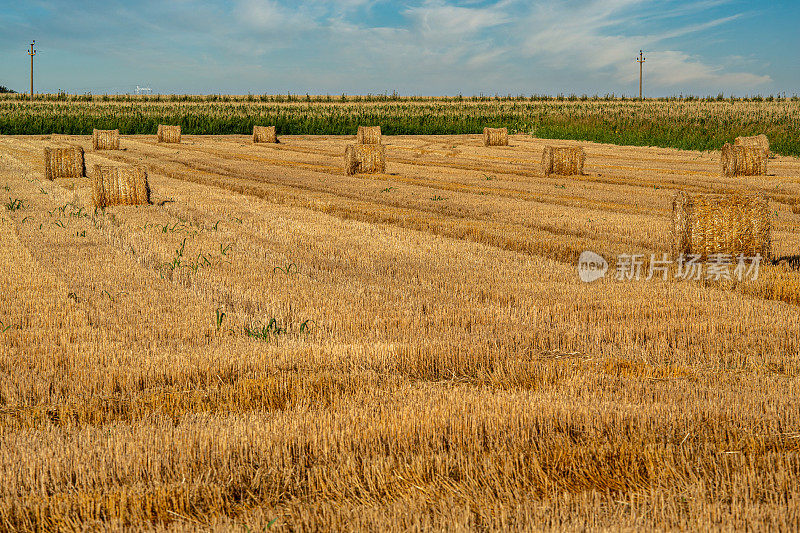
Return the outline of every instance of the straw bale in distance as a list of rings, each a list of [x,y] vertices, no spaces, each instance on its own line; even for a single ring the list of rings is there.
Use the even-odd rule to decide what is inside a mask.
[[[253,143],[277,143],[278,141],[276,133],[276,126],[253,126]]]
[[[567,176],[574,175],[582,175],[585,161],[585,152],[582,147],[561,147],[545,146],[542,158],[542,165],[545,177],[554,174]]]
[[[357,133],[357,144],[381,144],[381,130],[380,126],[359,126]]]
[[[721,154],[722,172],[724,177],[749,176],[753,176],[766,175],[767,169],[767,162],[768,156],[766,151],[759,146],[755,146],[731,145],[727,143],[723,146]]]
[[[94,129],[92,137],[93,150],[120,150],[120,137],[118,129],[110,130],[102,130]]]
[[[383,173],[386,167],[385,158],[385,146],[380,144],[350,144],[346,146],[345,157],[345,169],[347,174],[351,175],[359,173]]]
[[[741,136],[736,138],[734,142],[734,146],[753,146],[758,147],[769,153],[769,141],[766,135],[762,134],[755,136]]]
[[[76,178],[85,176],[85,167],[84,152],[83,147],[72,145],[65,147],[47,147],[44,149],[45,169],[45,179],[52,180],[58,178]]]
[[[508,146],[508,132],[507,128],[491,128],[485,127],[483,131],[484,146]]]
[[[158,127],[157,135],[157,139],[159,143],[181,143],[181,126],[161,125],[161,123]]]
[[[113,166],[95,165],[92,180],[92,199],[95,207],[103,207],[117,205],[145,205],[150,203],[150,191],[145,166]]]
[[[707,259],[712,254],[731,254],[734,258],[739,255],[750,257],[760,254],[766,260],[771,259],[772,250],[771,237],[771,223],[768,202],[763,196],[749,193],[713,194],[691,194],[680,191],[673,200],[673,253],[676,258],[680,254],[697,254]]]

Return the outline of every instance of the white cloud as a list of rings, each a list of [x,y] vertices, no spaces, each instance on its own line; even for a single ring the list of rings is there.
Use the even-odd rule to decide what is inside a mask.
[[[430,1],[420,6],[410,8],[405,11],[406,15],[413,21],[416,30],[421,34],[427,36],[462,36],[507,23],[512,20],[503,10],[503,3],[485,8],[474,8],[455,6],[439,1]]]
[[[630,9],[648,7],[657,12],[663,5],[659,2],[648,2],[637,0],[616,0],[611,2],[597,1],[584,2],[581,6],[571,3],[570,8],[552,3],[538,6],[519,28],[530,27],[530,34],[522,43],[522,53],[536,59],[549,68],[560,69],[579,69],[591,75],[604,72],[623,82],[630,82],[636,79],[638,72],[634,67],[635,56],[640,48],[649,49],[645,66],[648,72],[649,84],[662,88],[677,88],[688,85],[707,87],[717,86],[726,90],[761,88],[772,81],[769,76],[752,74],[747,72],[731,72],[709,65],[698,58],[677,50],[664,49],[664,43],[669,40],[706,31],[738,19],[738,14],[703,22],[674,27],[667,31],[639,35],[623,33],[620,28],[637,26],[632,23],[643,15]]]
[[[652,82],[658,86],[677,88],[693,85],[698,85],[707,87],[718,86],[720,91],[727,90],[731,87],[746,88],[761,87],[771,82],[771,78],[767,76],[761,76],[745,72],[726,72],[720,67],[712,67],[682,52],[674,51],[665,51],[650,54],[651,64],[658,65],[648,74]]]
[[[251,29],[259,31],[279,31],[284,32],[311,31],[317,24],[314,11],[299,3],[292,8],[284,5],[274,0],[242,0],[236,7],[235,13],[240,23]]]

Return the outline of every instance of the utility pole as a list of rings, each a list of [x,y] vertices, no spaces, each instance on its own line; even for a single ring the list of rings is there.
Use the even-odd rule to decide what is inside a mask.
[[[29,49],[28,54],[31,58],[31,73],[30,71],[31,79],[31,86],[30,95],[32,101],[34,97],[34,57],[36,54],[36,50],[34,49],[35,41],[34,39],[31,44]]]
[[[643,64],[646,60],[643,55],[643,51],[640,49],[640,56],[636,60],[639,64],[640,68],[639,85],[639,99],[642,100],[643,98]]]

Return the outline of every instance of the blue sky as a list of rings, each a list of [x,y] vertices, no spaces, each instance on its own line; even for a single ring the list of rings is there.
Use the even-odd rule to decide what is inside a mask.
[[[640,48],[645,49],[645,93],[652,96],[683,94],[743,94],[800,93],[799,31],[800,1],[762,2],[711,0],[692,2],[661,0],[527,0],[471,1],[423,0],[405,2],[354,0],[239,0],[198,2],[190,0],[104,1],[13,0],[0,3],[0,84],[23,91],[29,86],[29,58],[25,51],[32,38],[37,40],[36,92],[131,92],[138,83],[162,93],[265,93],[358,94],[392,92],[427,95],[460,94],[637,94],[638,68],[635,58]]]

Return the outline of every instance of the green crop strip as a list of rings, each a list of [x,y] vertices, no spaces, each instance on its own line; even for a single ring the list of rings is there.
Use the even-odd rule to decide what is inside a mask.
[[[54,133],[89,135],[93,129],[119,129],[123,135],[155,133],[159,123],[181,125],[183,134],[250,134],[254,125],[275,124],[279,135],[301,134],[354,135],[360,124],[379,124],[386,135],[478,134],[486,127],[507,127],[513,133],[528,133],[543,138],[580,140],[635,146],[656,146],[695,150],[714,150],[738,136],[765,133],[770,139],[772,152],[784,155],[800,155],[800,99],[673,99],[636,101],[619,99],[562,98],[558,99],[515,97],[488,99],[377,99],[357,101],[293,100],[202,98],[129,99],[109,97],[107,101],[99,99],[70,99],[66,102],[50,99],[27,102],[14,98],[0,98],[0,135],[38,135]]]

